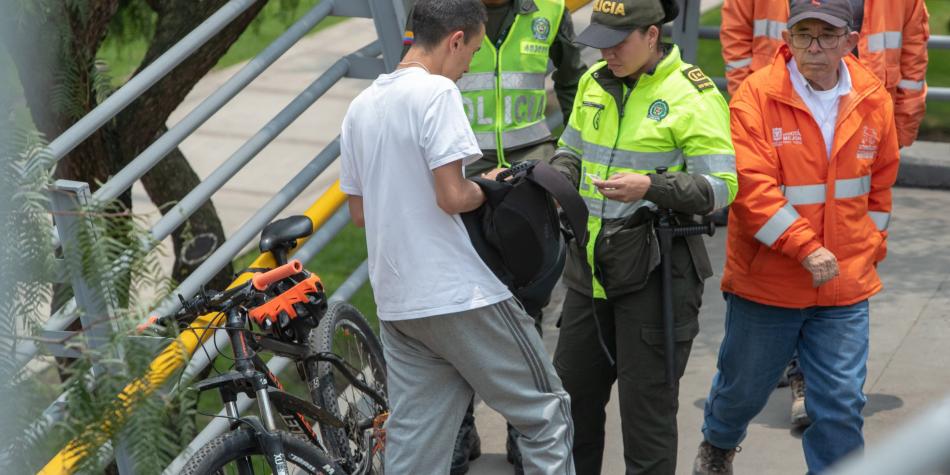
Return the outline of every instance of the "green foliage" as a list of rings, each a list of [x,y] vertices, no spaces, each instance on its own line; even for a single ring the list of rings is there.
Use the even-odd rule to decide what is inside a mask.
[[[0,446],[15,455],[4,473],[34,473],[46,459],[48,449],[60,449],[50,442],[72,440],[85,448],[77,468],[80,473],[101,473],[120,437],[136,466],[136,473],[159,473],[194,436],[194,394],[186,393],[171,395],[154,392],[120,400],[115,397],[131,381],[146,374],[156,349],[143,341],[127,338],[152,306],[154,300],[164,296],[169,286],[159,267],[160,253],[129,244],[148,241],[147,221],[114,203],[85,205],[57,220],[60,227],[72,217],[77,239],[66,248],[62,259],[56,261],[51,239],[50,194],[52,162],[38,133],[17,123],[13,99],[0,97],[0,225],[4,231],[0,248],[0,399],[16,410],[0,411]],[[102,292],[109,308],[108,315],[85,315],[95,329],[110,325],[115,330],[107,341],[95,342],[84,331],[62,343],[82,351],[82,357],[59,369],[66,377],[64,384],[46,380],[45,373],[19,369],[15,352],[27,341],[45,342],[35,335],[48,315],[54,287],[49,283],[57,273],[62,281],[71,282],[80,277]],[[63,391],[66,395],[66,417],[54,427],[34,423],[50,399],[38,404],[37,398],[51,398]],[[52,390],[38,390],[52,384]]]
[[[37,133],[15,127],[14,103],[10,95],[0,95],[0,229],[4,229],[0,236],[0,400],[15,408],[23,406],[28,398],[15,383],[18,370],[16,355],[23,343],[20,337],[31,334],[45,316],[44,311],[52,297],[52,286],[37,283],[49,280],[53,270],[52,248],[49,238],[48,198],[42,191],[50,178],[45,168],[31,168],[28,164],[49,162],[42,152],[42,144]],[[18,410],[0,411],[0,446],[14,454],[23,454],[43,437],[35,431],[27,431],[34,418]],[[12,468],[21,467],[22,459],[11,460]],[[12,473],[27,473],[14,469]]]

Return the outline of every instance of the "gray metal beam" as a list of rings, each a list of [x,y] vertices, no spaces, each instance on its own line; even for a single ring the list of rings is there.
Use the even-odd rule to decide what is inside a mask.
[[[151,230],[153,241],[141,243],[144,246],[153,247],[166,237],[185,221],[216,191],[251,159],[260,149],[254,150],[246,144],[193,190],[180,202],[176,206],[174,212],[167,213]],[[287,117],[279,118],[284,114],[296,114],[290,121],[300,115],[291,109],[295,105],[299,107],[312,96],[316,96],[315,100],[325,93],[323,80],[333,82],[339,79],[337,65],[363,59],[380,53],[377,41],[337,62],[280,113],[256,135],[250,139],[263,141],[266,136],[277,134],[287,126],[282,124]],[[64,330],[77,318],[75,304],[75,300],[71,299],[67,304],[53,315],[44,327],[44,331],[54,332]],[[16,354],[18,368],[22,368],[38,354],[39,350],[35,342],[27,340],[18,344]]]
[[[350,221],[350,214],[348,206],[345,202],[297,251],[293,254],[293,258],[298,259],[305,264],[316,256],[325,246],[329,244]]]
[[[927,101],[950,101],[950,87],[928,87],[927,96]]]
[[[322,20],[328,16],[336,0],[323,0],[289,28],[263,51],[250,61],[213,93],[139,155],[92,195],[96,201],[103,202],[111,201],[127,190],[138,180],[207,120],[219,110]]]
[[[367,18],[371,18],[372,14],[369,3],[370,0],[345,0],[347,1],[335,3],[332,14],[333,16]]]
[[[81,343],[90,349],[109,349],[109,354],[93,354],[92,375],[103,374],[110,371],[109,365],[104,362],[109,358],[124,358],[121,346],[109,348],[118,329],[113,318],[119,305],[114,291],[99,276],[89,279],[90,272],[89,266],[110,266],[98,249],[86,250],[81,248],[83,228],[90,226],[80,212],[92,200],[88,183],[65,180],[57,180],[54,184],[50,202],[51,208],[62,245],[63,258],[71,279],[71,285],[82,325]],[[124,443],[121,439],[116,454],[118,472],[124,475],[134,473],[134,463]],[[93,228],[84,230],[94,234],[86,238],[98,242],[102,230]]]
[[[370,8],[378,37],[382,46],[383,61],[386,71],[394,71],[402,56],[403,46],[402,40],[405,26],[405,14],[400,7],[404,5],[401,0],[370,0]]]
[[[220,247],[196,269],[172,292],[173,296],[181,295],[187,298],[194,296],[206,282],[225,266],[268,224],[321,173],[338,157],[340,152],[339,137],[337,137],[282,188]],[[153,312],[162,315],[172,314],[181,307],[177,297],[169,297]]]
[[[674,21],[672,29],[672,36],[673,42],[679,46],[683,60],[689,63],[695,63],[697,55],[698,45],[698,41],[697,37],[698,31],[700,11],[700,0],[676,0],[680,8],[680,13]]]
[[[339,287],[329,301],[347,301],[368,281],[368,260],[364,260],[344,282]]]
[[[60,331],[64,330],[78,318],[78,314],[75,299],[71,299],[62,307],[44,324],[43,331]],[[29,340],[22,340],[17,343],[15,358],[18,372],[23,369],[39,352],[39,348],[35,341]]]
[[[928,48],[933,49],[950,49],[950,36],[944,35],[934,35],[929,38],[928,44]]]
[[[151,237],[157,242],[163,240],[182,224],[276,137],[322,96],[347,73],[351,61],[353,57],[363,58],[380,54],[378,41],[363,48],[356,53],[338,60],[244,144],[162,217],[151,230]]]
[[[49,144],[47,150],[54,160],[59,160],[104,124],[111,119],[184,60],[189,57],[210,39],[229,24],[239,15],[252,5],[257,0],[231,0],[212,15],[113,94]]]

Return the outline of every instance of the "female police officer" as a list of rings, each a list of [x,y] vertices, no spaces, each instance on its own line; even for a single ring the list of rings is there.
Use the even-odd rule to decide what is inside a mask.
[[[661,303],[661,278],[659,249],[653,227],[657,207],[674,210],[678,224],[728,205],[738,191],[726,103],[711,80],[697,68],[681,61],[678,47],[660,42],[661,25],[677,16],[674,0],[595,0],[591,26],[580,35],[576,42],[600,49],[605,60],[594,65],[580,80],[572,114],[551,163],[575,182],[590,211],[587,249],[573,244],[564,277],[569,290],[563,306],[555,366],[570,396],[576,433],[573,451],[578,474],[600,474],[604,439],[605,408],[613,382],[617,379],[627,473],[673,474],[675,469],[677,446],[676,418],[678,389],[670,389],[666,382]],[[696,334],[704,280],[713,273],[701,237],[674,238],[672,254],[676,378],[681,378]],[[664,174],[653,173],[657,167],[667,167]]]

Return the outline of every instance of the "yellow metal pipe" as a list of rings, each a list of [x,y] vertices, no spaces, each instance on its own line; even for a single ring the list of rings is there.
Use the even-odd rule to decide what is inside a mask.
[[[82,437],[72,440],[38,473],[45,475],[59,475],[72,473],[76,465],[84,456],[107,442],[113,431],[128,414],[132,404],[136,399],[146,397],[166,383],[173,374],[187,362],[201,344],[202,345],[215,331],[208,329],[220,326],[225,316],[219,314],[206,314],[199,317],[157,356],[152,362],[146,374],[127,385],[117,397],[115,415],[96,430],[88,430]],[[339,182],[337,181],[303,213],[312,220],[314,230],[318,229],[345,203],[346,195],[339,189]],[[275,264],[273,257],[269,252],[258,256],[249,267],[256,268],[273,268]],[[253,273],[244,272],[235,279],[228,288],[240,285],[252,277]],[[300,239],[295,250],[306,240]]]
[[[593,0],[566,0],[566,5],[569,10],[573,12],[577,10],[590,3]]]

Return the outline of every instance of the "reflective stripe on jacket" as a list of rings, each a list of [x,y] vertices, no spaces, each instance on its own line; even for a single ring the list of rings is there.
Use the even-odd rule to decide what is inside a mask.
[[[927,44],[930,35],[928,22],[929,16],[924,0],[864,0],[864,18],[861,26],[858,50],[860,61],[884,82],[895,103],[895,117],[901,146],[909,146],[915,139],[926,109],[926,71],[928,59]],[[789,14],[789,2],[782,0],[725,0],[722,9],[722,27],[720,36],[730,95],[734,94],[743,80],[751,73],[769,65],[777,49],[784,44],[781,34],[785,29]]]
[[[534,0],[535,10],[528,12],[519,10],[509,31],[500,45],[493,45],[486,35],[479,50],[474,56],[468,71],[458,82],[468,116],[480,148],[484,150],[498,150],[500,165],[507,165],[504,159],[504,149],[536,143],[550,137],[551,133],[544,121],[546,102],[545,80],[551,46],[554,42],[564,14],[564,0]]]
[[[729,121],[727,105],[712,81],[697,68],[682,61],[677,47],[671,46],[652,74],[643,74],[632,88],[611,73],[604,62],[597,63],[581,78],[570,121],[559,141],[559,154],[579,162],[580,168],[575,180],[590,212],[588,226],[587,265],[591,268],[611,267],[595,261],[595,250],[604,240],[598,239],[607,221],[624,222],[642,207],[656,205],[689,214],[703,214],[729,205],[737,190],[734,153],[728,130]],[[591,184],[590,174],[605,180],[615,173],[652,174],[657,167],[667,167],[669,174],[651,176],[653,184],[643,200],[631,203],[608,200]],[[591,281],[594,297],[606,298],[605,290],[597,278]],[[632,262],[642,256],[617,256]]]
[[[742,84],[730,104],[740,190],[733,203],[728,230],[727,253],[722,289],[756,302],[788,308],[849,305],[866,299],[882,288],[875,266],[886,256],[886,232],[891,210],[891,188],[897,178],[899,151],[892,102],[876,76],[852,57],[844,59],[852,79],[852,93],[841,98],[832,154],[829,160],[820,128],[792,86],[786,65],[792,53],[783,45],[771,66],[754,73]],[[823,246],[837,256],[840,276],[816,289],[812,286],[812,276],[801,264],[802,259]]]

